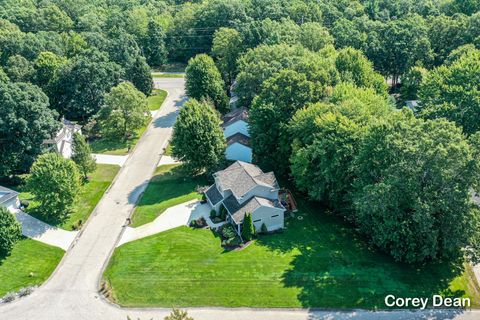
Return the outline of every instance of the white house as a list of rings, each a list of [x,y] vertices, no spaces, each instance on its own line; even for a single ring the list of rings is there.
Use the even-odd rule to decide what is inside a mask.
[[[4,187],[0,186],[0,206],[2,206],[6,208],[10,211],[12,212],[20,207],[20,202],[18,196],[18,192],[12,190]]]
[[[237,161],[225,169],[217,172],[213,175],[215,182],[205,193],[207,201],[212,208],[218,212],[223,205],[227,212],[227,221],[231,223],[240,235],[243,221],[246,213],[251,213],[254,226],[258,232],[264,223],[269,231],[280,229],[284,227],[284,213],[286,209],[279,200],[279,186],[273,172],[265,173],[258,167],[252,164],[240,161]]]
[[[227,142],[226,155],[227,160],[238,160],[246,162],[252,162],[252,150],[250,146],[250,137],[248,125],[248,111],[244,108],[240,108],[232,111],[223,117],[224,121],[222,125]]]
[[[55,137],[44,141],[44,145],[48,148],[47,149],[56,151],[65,158],[71,158],[73,152],[72,148],[73,144],[73,139],[74,133],[81,133],[81,126],[73,123],[67,120],[63,119],[62,122],[62,127],[57,133]]]

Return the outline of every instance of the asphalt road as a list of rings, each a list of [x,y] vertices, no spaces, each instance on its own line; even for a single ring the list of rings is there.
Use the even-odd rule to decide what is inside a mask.
[[[101,276],[120,235],[126,220],[146,186],[155,169],[172,131],[172,127],[180,107],[185,100],[184,80],[180,78],[156,79],[156,87],[164,89],[169,93],[161,110],[157,113],[148,129],[131,154],[110,188],[101,200],[84,228],[51,277],[42,286],[29,296],[0,306],[0,319],[29,320],[126,320],[129,315],[133,320],[162,319],[169,313],[170,309],[130,309],[120,308],[103,299],[98,292]],[[358,310],[350,311],[328,311],[301,309],[254,309],[242,308],[238,309],[218,308],[190,308],[189,313],[196,320],[246,320],[355,319],[449,319],[453,318],[464,319],[480,319],[480,312],[434,311],[412,312],[408,311],[388,312],[375,312]]]

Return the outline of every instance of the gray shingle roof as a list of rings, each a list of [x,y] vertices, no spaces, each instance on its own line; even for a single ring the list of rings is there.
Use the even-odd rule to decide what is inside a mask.
[[[241,133],[238,132],[233,135],[227,138],[227,145],[229,146],[237,142],[241,144],[249,147],[250,145],[250,138],[247,136]]]
[[[213,205],[215,205],[220,201],[224,198],[223,197],[218,190],[215,184],[213,184],[205,193]]]
[[[221,189],[225,190],[230,189],[237,199],[241,197],[247,192],[256,186],[260,185],[274,189],[278,189],[279,187],[273,172],[265,173],[258,167],[252,164],[240,161],[237,161],[227,168],[214,174],[219,184]]]
[[[15,191],[4,187],[0,186],[0,204],[5,202],[17,196],[18,196],[18,192]]]
[[[252,213],[258,208],[264,206],[274,208],[283,208],[278,201],[274,202],[268,199],[260,197],[253,197],[249,200],[244,202],[243,204],[239,204],[235,197],[232,195],[225,199],[223,203],[231,215],[236,224],[242,223],[246,213]]]
[[[248,122],[248,113],[247,109],[243,108],[238,108],[228,113],[223,116],[223,122],[222,126],[225,128],[231,124],[241,120]]]

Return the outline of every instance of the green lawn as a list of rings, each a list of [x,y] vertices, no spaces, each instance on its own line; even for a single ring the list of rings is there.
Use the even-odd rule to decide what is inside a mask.
[[[207,185],[207,181],[201,177],[193,177],[185,176],[179,165],[163,165],[158,167],[147,188],[141,198],[132,216],[132,227],[136,227],[152,221],[162,213],[169,207],[195,199],[200,199],[201,195],[195,191],[198,186]]]
[[[153,74],[152,72],[152,77],[155,78],[183,78],[184,76],[184,74],[172,73],[164,73],[154,72]]]
[[[167,96],[167,92],[163,90],[159,89],[155,89],[150,97],[148,97],[148,104],[149,110],[153,111],[157,110],[161,108],[162,104]]]
[[[90,146],[93,153],[99,154],[120,155],[127,155],[131,149],[135,146],[137,142],[143,134],[147,127],[150,120],[144,124],[145,125],[136,131],[129,139],[125,140],[114,140],[103,138],[98,139],[90,142]]]
[[[169,143],[165,149],[164,155],[171,156],[172,156],[172,145],[170,144]]]
[[[226,252],[220,246],[220,240],[209,230],[198,230],[182,227],[123,245],[116,249],[104,276],[112,287],[114,299],[123,306],[168,307],[205,306],[248,307],[300,307],[385,309],[384,298],[388,293],[404,297],[430,297],[434,294],[471,297],[473,304],[478,305],[479,298],[478,287],[470,267],[464,270],[462,264],[447,263],[422,267],[414,267],[394,262],[390,257],[368,247],[362,239],[355,235],[352,229],[337,218],[325,213],[321,209],[308,206],[299,201],[303,220],[293,219],[286,222],[287,227],[283,234],[263,236],[243,250]]]
[[[84,224],[106,190],[110,185],[120,168],[119,166],[115,165],[97,164],[97,169],[90,176],[89,182],[83,185],[79,193],[78,199],[74,206],[73,211],[69,218],[62,222],[54,221],[45,221],[51,224],[56,225],[67,230],[73,230],[74,225],[78,225],[80,219]],[[44,220],[39,214],[35,212],[38,205],[30,193],[22,192],[19,198],[30,200],[30,205],[28,210],[32,215]]]
[[[64,252],[62,249],[44,244],[40,242],[25,238],[23,238],[16,243],[12,252],[8,257],[0,257],[0,297],[9,292],[15,292],[24,287],[35,285],[39,285],[47,279],[57,266],[63,256]]]

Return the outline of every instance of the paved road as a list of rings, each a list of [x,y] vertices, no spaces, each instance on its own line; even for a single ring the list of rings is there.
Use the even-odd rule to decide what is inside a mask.
[[[109,190],[102,199],[81,233],[52,276],[45,284],[28,297],[0,306],[0,319],[17,320],[125,320],[128,314],[132,319],[162,319],[169,313],[170,309],[121,309],[103,300],[97,292],[102,271],[123,229],[124,222],[131,212],[139,196],[144,190],[159,161],[160,155],[171,133],[171,127],[177,115],[179,106],[184,102],[183,79],[174,78],[156,79],[156,86],[167,90],[169,94],[161,111],[157,113],[152,123],[122,168]],[[459,314],[454,311],[448,312],[387,312],[373,313],[369,311],[346,311],[279,310],[200,308],[193,308],[188,311],[197,320],[244,320],[360,319],[449,319],[455,316],[462,319],[480,319],[480,313],[470,312]]]

